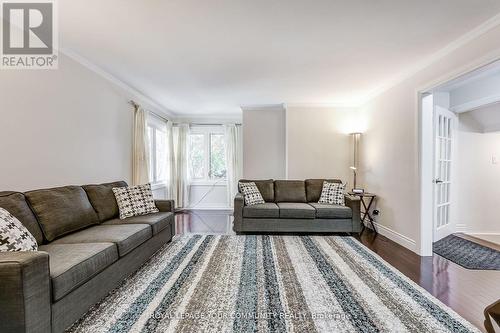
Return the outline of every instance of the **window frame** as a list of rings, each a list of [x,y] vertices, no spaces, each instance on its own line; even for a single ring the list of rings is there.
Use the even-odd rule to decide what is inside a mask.
[[[164,133],[166,138],[167,125],[165,121],[150,113],[149,113],[147,118],[146,125],[146,129],[149,135],[150,129],[152,129],[149,145],[150,151],[149,150],[150,166],[150,177],[151,175],[150,183],[153,189],[161,188],[167,185],[167,179],[161,180],[157,180],[157,174],[156,163],[157,161],[156,134],[157,131]]]
[[[226,186],[227,178],[227,160],[226,163],[226,175],[224,178],[214,179],[210,178],[210,165],[211,151],[210,147],[211,141],[210,134],[217,134],[225,136],[225,132],[224,127],[220,126],[200,125],[196,126],[191,126],[189,135],[204,135],[204,157],[203,161],[204,173],[204,179],[191,179],[191,185],[207,185]]]

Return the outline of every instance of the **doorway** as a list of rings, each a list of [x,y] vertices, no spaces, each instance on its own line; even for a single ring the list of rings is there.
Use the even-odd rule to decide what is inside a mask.
[[[455,233],[491,231],[487,226],[480,226],[476,221],[487,219],[477,217],[484,211],[478,198],[482,189],[491,187],[486,176],[482,177],[481,172],[485,168],[484,164],[495,164],[497,160],[494,152],[487,151],[488,156],[470,155],[474,151],[476,142],[487,142],[486,138],[480,140],[487,128],[492,128],[498,120],[491,109],[497,110],[496,114],[500,116],[500,61],[497,61],[447,82],[431,88],[420,94],[420,173],[421,203],[421,255],[428,256],[433,254],[432,249],[433,243]],[[491,121],[489,126],[475,123],[470,120]],[[471,143],[471,131],[475,131],[474,144]],[[470,214],[466,209],[470,206],[476,215]],[[474,169],[479,168],[474,175],[466,168]],[[473,184],[476,179],[480,179],[483,183]],[[498,130],[500,139],[500,122]],[[464,127],[478,127],[472,129]],[[477,204],[470,203],[475,200]]]

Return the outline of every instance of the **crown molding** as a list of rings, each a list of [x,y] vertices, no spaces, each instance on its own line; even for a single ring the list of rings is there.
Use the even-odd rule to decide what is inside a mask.
[[[244,105],[240,107],[244,111],[274,110],[285,110],[288,108],[349,108],[356,108],[361,106],[361,103],[355,103],[334,102],[330,103],[288,103],[272,104],[250,105]]]
[[[164,107],[152,98],[146,95],[135,88],[114,76],[89,60],[76,52],[67,48],[60,48],[59,52],[103,78],[119,88],[129,95],[131,99],[135,99],[137,102],[142,103],[165,116],[169,118],[174,118],[178,116],[176,113]]]
[[[219,123],[223,124],[230,123],[242,123],[242,114],[212,114],[208,115],[198,114],[178,114],[173,121],[178,122],[185,122],[202,124],[207,123]]]
[[[247,105],[243,105],[239,107],[244,111],[250,111],[269,110],[283,110],[285,109],[285,105],[284,103],[281,103],[277,104],[261,104]]]
[[[339,102],[334,102],[330,103],[286,103],[284,104],[285,108],[294,108],[292,107],[301,108],[356,108],[361,106],[362,104],[361,103]]]
[[[499,25],[500,25],[500,13],[497,14],[470,31],[464,34],[444,47],[408,69],[374,90],[366,96],[361,106],[365,104],[407,79],[411,77],[448,55]]]

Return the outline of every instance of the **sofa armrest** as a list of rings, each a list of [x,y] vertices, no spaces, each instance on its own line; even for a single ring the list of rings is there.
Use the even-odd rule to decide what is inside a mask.
[[[355,196],[347,195],[346,193],[345,198],[345,202],[346,206],[351,208],[352,212],[352,217],[353,231],[351,232],[361,232],[362,229],[361,220],[360,203],[361,201],[359,197]]]
[[[0,252],[0,332],[51,332],[51,299],[50,288],[49,257],[48,253],[40,251],[34,251],[30,252]]]
[[[234,210],[233,214],[234,218],[233,225],[233,230],[236,232],[240,232],[242,229],[243,209],[244,205],[244,198],[242,194],[241,193],[237,193],[234,199]]]
[[[174,200],[155,200],[156,207],[158,208],[160,212],[170,212],[174,213],[175,207],[175,205]]]

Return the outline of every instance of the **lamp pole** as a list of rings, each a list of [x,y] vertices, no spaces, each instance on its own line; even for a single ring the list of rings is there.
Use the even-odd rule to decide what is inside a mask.
[[[353,189],[357,188],[356,187],[357,170],[359,166],[359,144],[361,136],[361,133],[357,132],[355,133],[351,133],[353,144],[353,162],[351,167],[350,167],[353,171]]]

